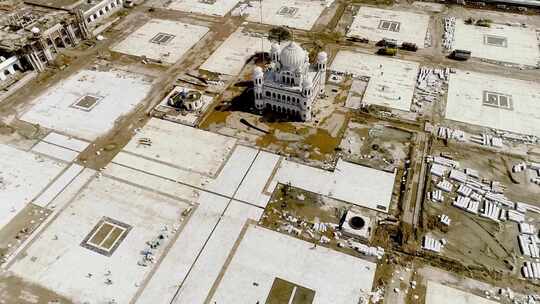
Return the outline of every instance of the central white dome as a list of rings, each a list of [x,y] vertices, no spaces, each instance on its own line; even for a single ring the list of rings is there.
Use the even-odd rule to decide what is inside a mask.
[[[288,70],[292,70],[293,71],[299,69],[306,62],[307,58],[306,52],[295,42],[291,42],[281,51],[280,60],[282,67]]]

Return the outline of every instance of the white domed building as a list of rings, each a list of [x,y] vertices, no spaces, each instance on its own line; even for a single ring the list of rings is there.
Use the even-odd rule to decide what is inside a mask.
[[[256,109],[261,112],[266,109],[285,114],[298,117],[304,121],[311,121],[313,105],[318,95],[324,93],[326,77],[327,54],[324,52],[319,52],[316,64],[310,64],[308,53],[295,42],[289,42],[286,46],[282,48],[277,44],[273,44],[271,48],[271,66],[265,71],[259,67],[255,68],[253,74],[255,105]]]

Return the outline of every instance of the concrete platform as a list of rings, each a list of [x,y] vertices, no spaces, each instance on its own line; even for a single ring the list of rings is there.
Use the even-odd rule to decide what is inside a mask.
[[[173,10],[177,10],[191,13],[195,13],[207,15],[224,16],[233,8],[234,8],[239,1],[237,0],[211,0],[207,1],[193,0],[177,0],[171,2],[166,8]]]
[[[411,106],[414,91],[419,67],[418,63],[395,59],[379,56],[347,51],[340,51],[336,56],[330,68],[331,70],[343,73],[353,74],[353,76],[364,76],[370,78],[361,104],[372,104],[380,106],[392,108],[404,111],[409,111]]]
[[[60,175],[67,166],[67,164],[48,157],[16,149],[6,145],[0,144],[0,203],[0,229],[10,222],[17,214],[21,210],[52,183],[56,177]]]
[[[450,74],[446,112],[446,119],[454,120],[471,124],[518,133],[540,136],[540,85],[537,83],[472,72],[458,71],[454,74]],[[507,100],[507,106],[498,106],[486,102],[487,94],[502,96],[503,100]]]
[[[111,49],[114,51],[140,57],[142,56],[169,64],[174,64],[210,30],[206,27],[168,20],[152,19],[145,24]]]
[[[359,298],[363,293],[371,291],[376,264],[322,247],[312,248],[313,244],[260,227],[250,226],[245,233],[213,296],[210,303],[265,303],[275,279],[279,278],[314,291],[313,304],[333,303],[348,304],[357,304]]]
[[[175,229],[181,226],[182,213],[189,205],[177,199],[106,177],[101,177],[90,182],[58,216],[30,246],[19,259],[15,261],[10,270],[24,279],[51,289],[71,299],[75,302],[106,303],[114,299],[118,303],[129,303],[152,270],[156,265],[141,266],[137,264],[142,258],[141,251],[149,246],[145,243],[153,240],[163,233],[168,233],[172,239]],[[130,226],[114,240],[112,231],[106,235],[101,246],[109,248],[107,242],[111,242],[112,253],[108,255],[99,252],[85,244],[92,244],[102,229],[94,230],[103,219],[108,223]],[[160,248],[153,250],[157,260],[164,252],[169,239],[164,239]]]
[[[517,26],[511,26],[499,24],[494,24],[490,27],[483,27],[465,24],[462,19],[456,20],[454,49],[470,50],[473,57],[488,59],[494,61],[531,66],[537,66],[540,59],[540,52],[537,37],[534,28],[525,28]]]
[[[391,199],[395,181],[395,173],[390,173],[358,165],[344,161],[340,159],[337,163],[335,170],[332,172],[289,161],[282,161],[268,188],[270,192],[274,189],[278,182],[284,184],[290,183],[292,186],[357,205],[383,212],[388,212],[390,207]]]
[[[220,46],[203,64],[200,69],[216,73],[234,76],[238,75],[245,65],[247,60],[258,52],[270,50],[270,43],[267,38],[259,37],[252,33],[247,33],[243,32],[243,28],[240,28],[230,36]]]
[[[366,38],[372,41],[376,42],[385,38],[397,40],[399,44],[405,42],[414,43],[420,48],[424,48],[426,34],[430,17],[428,15],[396,10],[389,10],[370,7],[360,7],[348,31],[347,36],[362,38]]]
[[[82,70],[50,88],[43,94],[33,101],[34,106],[21,116],[21,120],[29,122],[79,138],[91,141],[111,130],[116,120],[133,110],[145,97],[150,90],[152,79],[144,75],[131,73],[116,69],[108,70]]]
[[[326,2],[320,1],[298,0],[288,1],[290,0],[264,0],[261,2],[257,1],[252,1],[250,6],[245,10],[248,15],[247,19],[248,21],[257,23],[261,22],[261,8],[260,6],[262,2],[262,7],[263,14],[262,19],[262,23],[271,25],[286,26],[298,29],[310,30],[327,5],[329,6],[333,1],[333,0]]]

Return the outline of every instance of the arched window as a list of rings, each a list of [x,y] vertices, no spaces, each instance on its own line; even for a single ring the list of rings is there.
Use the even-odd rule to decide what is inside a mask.
[[[274,98],[276,98],[276,94],[273,92],[272,94],[272,98],[276,99]]]
[[[290,96],[287,96],[287,101],[290,102],[291,100]]]

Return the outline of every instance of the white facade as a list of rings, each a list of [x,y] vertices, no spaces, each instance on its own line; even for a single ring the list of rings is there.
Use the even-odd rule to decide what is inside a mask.
[[[15,74],[17,70],[22,71],[22,66],[19,60],[16,56],[13,56],[7,59],[1,56],[0,57],[0,82],[5,80],[7,79],[9,75],[11,75]]]
[[[255,106],[258,111],[269,110],[299,117],[302,121],[310,121],[312,114],[312,106],[318,94],[324,93],[326,75],[327,55],[325,52],[319,52],[316,64],[310,65],[308,53],[297,44],[293,42],[289,42],[286,46],[282,48],[276,44],[272,45],[271,52],[271,66],[265,71],[259,67],[255,68],[253,74],[255,102]]]

